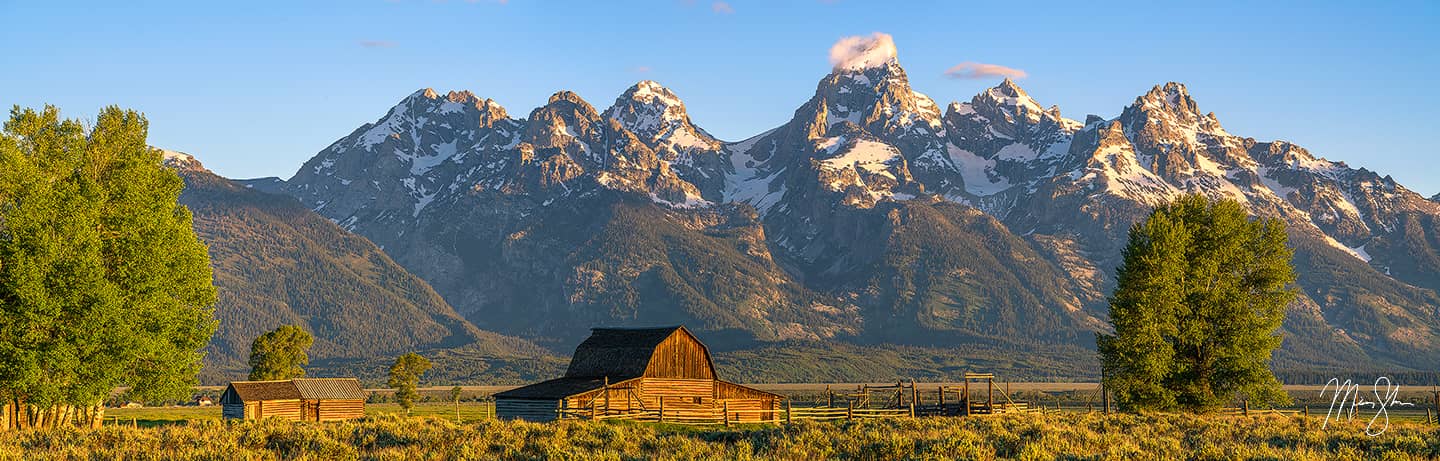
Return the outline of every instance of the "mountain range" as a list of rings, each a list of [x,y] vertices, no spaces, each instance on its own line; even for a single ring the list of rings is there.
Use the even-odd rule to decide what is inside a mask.
[[[717,139],[691,120],[680,97],[655,81],[640,81],[602,111],[570,91],[557,92],[522,119],[470,92],[417,91],[316,154],[291,178],[234,182],[205,173],[187,173],[187,204],[196,210],[196,228],[211,247],[221,291],[222,332],[213,347],[218,363],[233,363],[238,339],[285,317],[303,317],[316,324],[374,321],[415,330],[380,342],[327,330],[335,356],[355,359],[415,347],[453,348],[472,343],[503,344],[492,357],[564,355],[594,326],[686,324],[719,351],[744,360],[721,363],[754,380],[952,377],[967,366],[996,366],[1026,377],[1081,378],[1096,375],[1093,333],[1106,330],[1106,303],[1129,227],[1156,206],[1187,192],[1238,200],[1256,215],[1282,218],[1287,224],[1299,279],[1274,365],[1283,371],[1340,368],[1427,369],[1440,359],[1440,196],[1427,199],[1384,175],[1321,158],[1290,142],[1257,140],[1229,133],[1177,83],[1157,84],[1111,118],[1067,119],[1056,106],[1045,107],[1008,79],[966,101],[942,105],[912,88],[899,60],[890,55],[835,67],[784,124],[736,143]],[[315,245],[309,252],[355,280],[284,288],[257,272],[291,269],[252,255]],[[347,311],[295,310],[297,292],[320,304],[341,302],[328,286],[363,284],[381,302]],[[292,229],[219,232],[249,219],[282,223]],[[266,243],[264,238],[309,234],[309,239]]]

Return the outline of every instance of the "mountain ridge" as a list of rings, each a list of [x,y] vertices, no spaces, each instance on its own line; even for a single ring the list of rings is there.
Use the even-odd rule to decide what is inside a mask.
[[[1302,291],[1286,320],[1287,341],[1275,360],[1298,366],[1333,365],[1359,356],[1406,368],[1440,356],[1436,289],[1440,290],[1439,204],[1372,172],[1319,158],[1290,143],[1232,136],[1176,82],[1155,85],[1113,118],[1066,119],[1057,106],[1044,107],[1009,78],[966,101],[941,105],[915,90],[892,51],[885,59],[862,59],[863,65],[835,67],[786,123],[740,142],[721,142],[693,123],[677,94],[652,81],[639,81],[602,112],[571,91],[558,92],[523,120],[470,93],[418,91],[314,157],[281,187],[330,219],[374,241],[410,271],[429,281],[465,316],[483,327],[536,339],[560,351],[587,325],[684,321],[724,338],[728,347],[763,347],[776,341],[813,340],[863,344],[953,345],[997,340],[1031,352],[1048,342],[1085,345],[1104,329],[1105,304],[1127,228],[1156,205],[1185,192],[1237,199],[1255,214],[1280,217],[1290,224]],[[717,278],[715,271],[742,268],[743,277]],[[496,319],[517,314],[527,322]]]
[[[215,317],[221,322],[208,348],[201,381],[218,384],[245,376],[250,340],[282,324],[299,324],[316,337],[310,353],[320,371],[327,362],[358,358],[387,357],[410,351],[467,350],[471,365],[498,362],[495,372],[502,374],[526,373],[536,360],[543,362],[548,354],[530,342],[478,329],[459,315],[424,282],[405,271],[365,238],[344,231],[289,196],[266,193],[241,182],[228,180],[210,172],[191,155],[164,150],[164,163],[179,174],[186,184],[179,201],[192,211],[196,233],[209,248],[218,293]]]

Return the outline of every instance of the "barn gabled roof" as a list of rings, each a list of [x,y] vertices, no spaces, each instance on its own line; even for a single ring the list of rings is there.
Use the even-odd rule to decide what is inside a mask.
[[[591,336],[579,345],[573,355],[565,376],[567,378],[596,378],[607,377],[613,382],[643,376],[647,369],[657,346],[677,332],[683,332],[693,338],[695,336],[682,326],[671,326],[654,328],[593,328]]]

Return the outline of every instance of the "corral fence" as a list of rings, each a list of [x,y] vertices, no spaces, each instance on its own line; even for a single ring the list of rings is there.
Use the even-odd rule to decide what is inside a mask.
[[[619,420],[690,425],[727,425],[743,423],[750,424],[776,424],[804,420],[827,421],[914,417],[916,412],[911,408],[899,409],[812,406],[808,407],[796,407],[787,401],[783,409],[733,409],[726,405],[713,408],[663,408],[605,413],[596,413],[589,410],[559,410],[561,419],[606,420]]]

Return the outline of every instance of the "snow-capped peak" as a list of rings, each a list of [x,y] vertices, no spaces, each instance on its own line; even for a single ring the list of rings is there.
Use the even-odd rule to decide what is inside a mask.
[[[832,47],[829,54],[831,64],[835,71],[860,70],[884,66],[891,64],[898,64],[897,57],[897,51],[892,38],[889,34],[876,32],[868,36],[855,36],[845,37],[837,41]]]
[[[1010,79],[1006,78],[997,86],[986,90],[972,99],[972,104],[977,107],[995,109],[1002,113],[996,114],[983,114],[989,117],[998,116],[1009,121],[1023,119],[1031,123],[1038,122],[1046,111],[1043,107]]]
[[[203,169],[201,163],[195,159],[192,155],[182,152],[159,148],[154,148],[161,152],[162,156],[162,164],[173,169]]]
[[[1162,85],[1156,85],[1144,95],[1137,98],[1132,106],[1139,110],[1169,114],[1183,122],[1193,122],[1201,124],[1202,128],[1211,129],[1219,128],[1219,123],[1213,113],[1202,114],[1196,102],[1191,96],[1184,84],[1176,82],[1168,82]]]
[[[678,106],[683,105],[678,97],[669,89],[657,82],[652,80],[644,80],[637,83],[628,89],[620,98],[650,104],[658,103],[667,106]]]
[[[696,132],[700,130],[692,128],[684,105],[680,98],[667,88],[652,80],[646,80],[637,83],[617,98],[614,104],[604,112],[603,116],[616,121],[623,127],[635,133],[643,139],[651,141],[676,131]],[[701,137],[709,138],[708,134]]]

